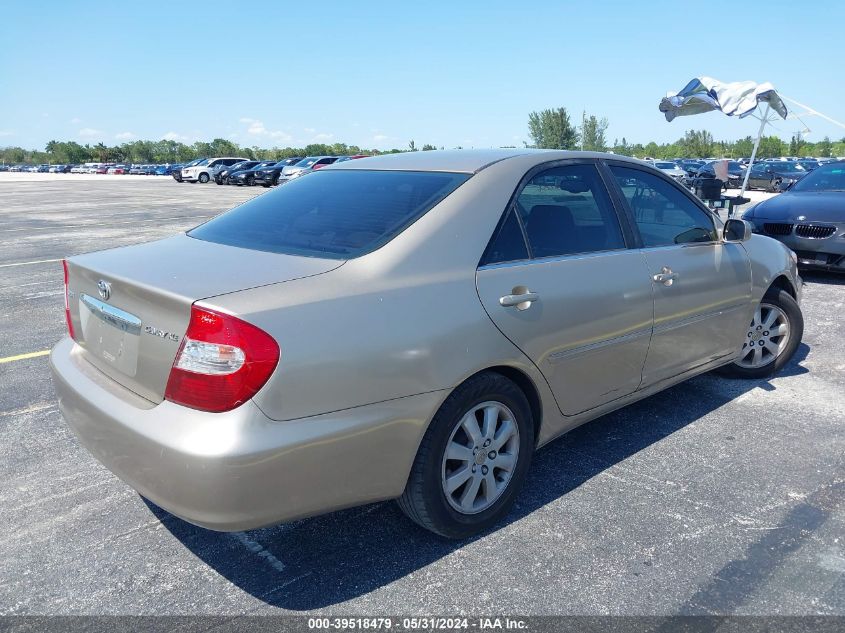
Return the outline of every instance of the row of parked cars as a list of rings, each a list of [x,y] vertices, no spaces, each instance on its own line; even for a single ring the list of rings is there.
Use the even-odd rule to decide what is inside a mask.
[[[820,159],[808,158],[782,157],[765,159],[752,165],[747,184],[747,189],[759,189],[771,192],[784,191],[792,186],[808,173],[825,164],[836,161],[836,158],[824,158]],[[688,187],[693,187],[698,179],[716,178],[716,163],[724,159],[678,159],[664,161],[646,158],[645,160]],[[723,181],[723,189],[739,188],[744,180],[750,161],[749,157],[728,161],[728,179]]]
[[[176,166],[167,164],[163,165],[149,164],[141,165],[109,163],[88,163],[84,164],[42,164],[33,166],[23,165],[0,165],[0,171],[42,173],[102,174],[160,175],[169,175]]]
[[[247,186],[260,185],[266,187],[275,186],[319,169],[336,162],[365,158],[367,155],[360,154],[349,156],[321,156],[293,157],[280,160],[254,160],[236,157],[201,158],[171,171],[171,175],[178,182],[207,183],[213,180],[217,185],[228,185]]]

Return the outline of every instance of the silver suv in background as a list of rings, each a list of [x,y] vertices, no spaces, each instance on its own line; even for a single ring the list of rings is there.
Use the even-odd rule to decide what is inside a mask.
[[[248,160],[247,158],[241,157],[220,157],[204,159],[193,165],[182,169],[181,176],[183,182],[194,182],[207,183],[212,179],[217,170],[223,169],[236,163]]]

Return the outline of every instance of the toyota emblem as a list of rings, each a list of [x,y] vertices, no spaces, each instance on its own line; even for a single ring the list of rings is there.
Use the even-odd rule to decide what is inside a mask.
[[[108,301],[110,297],[111,291],[111,284],[107,281],[100,279],[97,284],[98,290],[100,296],[104,301]]]

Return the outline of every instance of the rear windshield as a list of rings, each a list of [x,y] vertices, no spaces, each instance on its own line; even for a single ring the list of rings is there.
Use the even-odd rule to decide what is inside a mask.
[[[258,196],[190,231],[189,236],[206,241],[269,252],[341,259],[357,257],[372,251],[388,242],[451,193],[469,178],[468,174],[433,172],[338,170],[334,171],[318,171],[287,183],[265,194]]]

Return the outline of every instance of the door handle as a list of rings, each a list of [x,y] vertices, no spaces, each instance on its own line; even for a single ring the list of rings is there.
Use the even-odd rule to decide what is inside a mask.
[[[652,278],[654,282],[662,283],[663,285],[668,287],[673,284],[674,280],[678,278],[678,274],[674,272],[668,267],[664,266],[661,271],[661,273],[655,274]]]
[[[532,302],[539,301],[539,294],[534,292],[527,291],[519,294],[511,294],[500,297],[499,302],[502,307],[517,307],[518,310],[525,310],[531,307]]]

